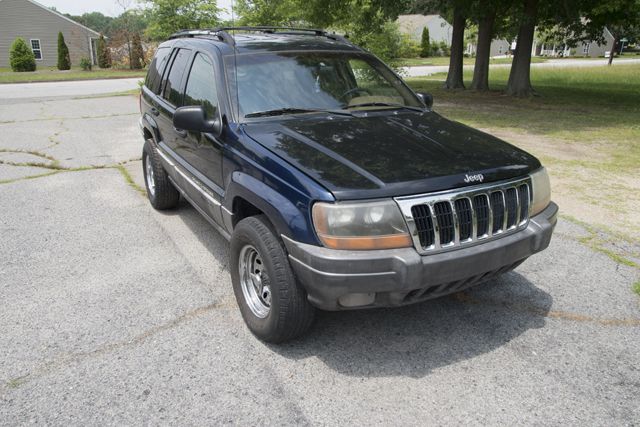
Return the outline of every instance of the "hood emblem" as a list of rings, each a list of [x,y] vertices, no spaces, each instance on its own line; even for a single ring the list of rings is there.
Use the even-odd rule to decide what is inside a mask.
[[[473,175],[465,174],[465,177],[464,182],[466,183],[479,182],[483,182],[484,178],[483,174],[475,174]]]

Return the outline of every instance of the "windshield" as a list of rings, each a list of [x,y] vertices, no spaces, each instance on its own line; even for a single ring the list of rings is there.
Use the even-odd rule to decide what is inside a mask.
[[[402,108],[406,107],[421,108],[422,104],[400,79],[383,64],[372,55],[354,53],[309,52],[269,52],[237,55],[237,89],[231,85],[231,98],[234,102],[240,117],[256,117],[275,113],[290,114],[298,114],[307,112],[333,110],[350,110]],[[229,81],[233,82],[236,77],[233,57],[228,57],[226,62]]]

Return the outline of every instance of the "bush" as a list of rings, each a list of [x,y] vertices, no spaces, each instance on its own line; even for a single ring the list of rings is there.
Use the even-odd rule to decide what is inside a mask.
[[[71,63],[70,58],[69,51],[64,39],[62,32],[59,32],[58,37],[58,49],[57,68],[60,70],[69,70],[71,67]]]
[[[144,66],[143,61],[144,63],[144,54],[141,42],[140,36],[138,33],[134,33],[132,38],[131,49],[130,58],[131,56],[130,67],[132,69],[142,69]]]
[[[427,57],[431,56],[433,52],[431,48],[430,37],[428,28],[425,26],[422,31],[420,48],[421,48],[420,52],[420,56],[423,57]]]
[[[111,68],[111,56],[110,49],[106,45],[106,43],[103,34],[101,34],[97,42],[97,54],[98,66],[101,68]]]
[[[441,41],[439,45],[440,51],[441,51],[443,56],[450,56],[451,52],[450,46],[445,42],[443,41]]]
[[[36,71],[36,66],[35,57],[32,51],[28,46],[25,40],[21,38],[16,38],[12,44],[10,50],[10,63],[11,69],[15,72],[19,72]]]
[[[391,62],[399,57],[401,42],[401,36],[397,24],[392,21],[386,21],[378,31],[373,31],[369,28],[363,29],[358,28],[354,30],[352,38],[354,43],[367,49],[386,62]]]
[[[86,57],[82,57],[80,60],[80,64],[79,64],[83,71],[91,71],[92,67],[92,63],[90,59]]]
[[[415,58],[421,55],[421,47],[419,43],[415,41],[407,34],[403,34],[401,37],[400,42],[398,56],[401,58]]]

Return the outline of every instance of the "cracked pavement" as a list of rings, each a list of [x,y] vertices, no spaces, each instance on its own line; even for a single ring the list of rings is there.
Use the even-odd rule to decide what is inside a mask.
[[[511,424],[635,425],[640,424],[640,298],[630,289],[640,278],[639,269],[619,263],[579,241],[589,233],[579,225],[561,219],[550,248],[527,261],[514,272],[454,296],[403,308],[320,314],[308,338],[281,346],[264,345],[246,330],[235,304],[228,271],[227,242],[186,202],[170,213],[157,213],[125,177],[127,173],[139,187],[143,185],[140,160],[142,140],[137,128],[138,104],[134,96],[77,99],[33,91],[34,95],[0,105],[0,425],[36,423],[59,425],[201,424]]]

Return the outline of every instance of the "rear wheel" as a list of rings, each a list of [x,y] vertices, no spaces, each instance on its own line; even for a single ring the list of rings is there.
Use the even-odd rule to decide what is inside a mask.
[[[146,140],[143,149],[143,154],[142,159],[146,190],[150,203],[155,209],[164,210],[175,208],[179,201],[180,194],[170,181],[168,176],[160,160],[157,150],[149,140]]]
[[[230,247],[231,274],[235,296],[244,320],[251,332],[260,339],[267,342],[278,343],[290,340],[302,335],[308,330],[313,321],[315,310],[307,300],[306,293],[296,280],[288,261],[285,249],[280,241],[272,231],[268,222],[264,216],[245,218],[237,224],[232,236]]]

